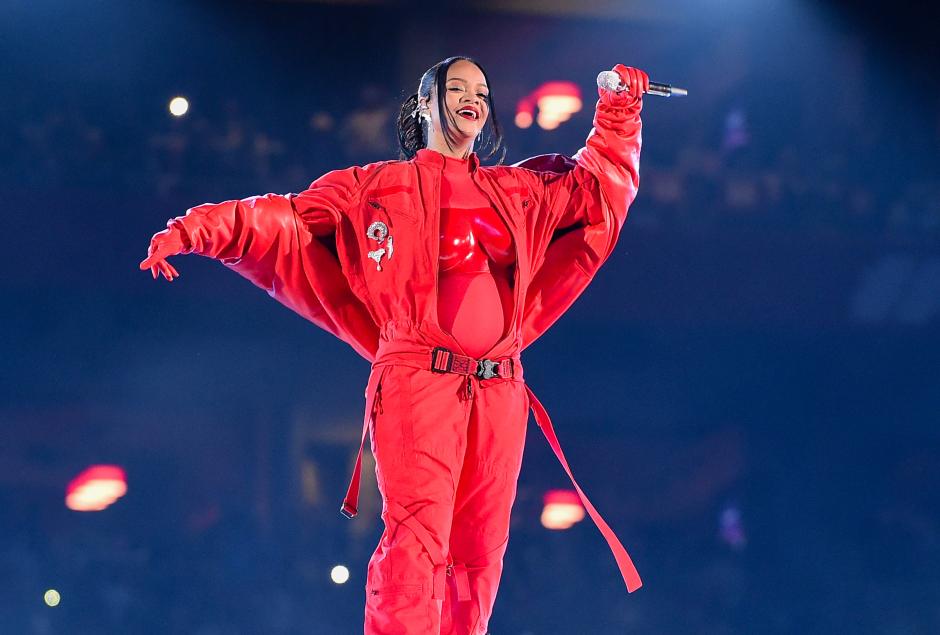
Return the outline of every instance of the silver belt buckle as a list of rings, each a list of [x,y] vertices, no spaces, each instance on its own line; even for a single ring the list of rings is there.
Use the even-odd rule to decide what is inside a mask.
[[[482,359],[478,361],[478,366],[476,374],[480,379],[489,379],[499,377],[497,370],[499,366],[499,362],[487,359]]]

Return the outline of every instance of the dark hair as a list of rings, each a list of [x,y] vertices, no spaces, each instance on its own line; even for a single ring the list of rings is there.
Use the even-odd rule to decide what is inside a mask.
[[[430,68],[423,74],[419,83],[419,91],[406,99],[402,105],[399,115],[397,125],[401,159],[405,160],[413,158],[418,150],[427,146],[427,129],[419,117],[413,115],[418,105],[419,96],[430,98],[431,88],[435,86],[439,112],[447,113],[445,102],[447,73],[451,65],[460,60],[468,61],[479,67],[489,87],[490,82],[485,70],[476,60],[465,56],[453,56],[439,62]],[[491,147],[485,158],[492,158],[497,151],[502,150],[498,163],[504,160],[506,151],[503,145],[503,132],[497,119],[491,86],[486,99],[489,111],[489,128],[485,133],[481,148]],[[447,116],[443,116],[440,123],[445,140],[451,148],[456,141],[456,135]]]

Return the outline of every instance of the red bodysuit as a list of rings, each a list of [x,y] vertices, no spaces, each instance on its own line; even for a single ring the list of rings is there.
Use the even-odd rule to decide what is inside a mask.
[[[512,281],[514,253],[511,235],[484,192],[471,181],[469,161],[446,157],[442,173],[440,200],[441,204],[438,303],[439,323],[444,330],[452,334],[468,356],[482,358],[501,338],[512,315]]]

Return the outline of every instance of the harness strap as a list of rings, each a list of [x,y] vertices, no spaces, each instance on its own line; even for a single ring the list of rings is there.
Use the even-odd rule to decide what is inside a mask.
[[[590,501],[575,479],[560,445],[547,412],[527,384],[525,387],[535,419],[558,460],[567,474],[583,505],[603,536],[613,554],[620,572],[626,584],[628,592],[634,592],[642,586],[642,581],[629,555],[616,535]],[[377,400],[380,400],[380,379],[366,410],[360,447],[351,481],[340,511],[348,518],[353,518],[358,512],[358,500],[360,488],[361,467],[364,445],[375,410]],[[444,581],[441,571],[452,570],[457,576],[458,593],[461,593],[462,585],[467,582],[466,595],[470,597],[465,565],[443,562],[432,559],[435,564],[435,599],[442,592]],[[439,351],[444,349],[434,349],[429,369],[433,370],[439,358],[444,365],[448,360],[439,356]],[[417,531],[411,527],[431,555],[433,542],[425,542]],[[416,520],[414,524],[430,538],[425,529]],[[510,372],[514,374],[515,366],[510,364]]]
[[[441,556],[439,550],[430,533],[414,516],[400,504],[395,502],[389,502],[387,508],[389,519],[398,524],[403,525],[413,532],[428,554],[434,567],[433,572],[433,586],[432,599],[441,600],[445,599],[446,585],[446,576],[454,576],[457,588],[458,601],[465,601],[470,599],[469,581],[465,564],[454,564],[449,555],[445,558]]]
[[[605,539],[614,556],[621,574],[626,584],[629,593],[642,587],[642,581],[630,557],[616,535],[589,500],[576,481],[565,457],[553,428],[551,420],[547,412],[530,388],[525,386],[536,421],[556,456],[569,477],[587,511]]]

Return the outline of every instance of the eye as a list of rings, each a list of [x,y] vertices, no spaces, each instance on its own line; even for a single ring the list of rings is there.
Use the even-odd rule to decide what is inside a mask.
[[[477,95],[485,99],[486,99],[490,96],[488,94],[484,93],[477,93]]]
[[[448,88],[448,90],[453,91],[461,91],[462,89],[458,86],[452,86]]]

